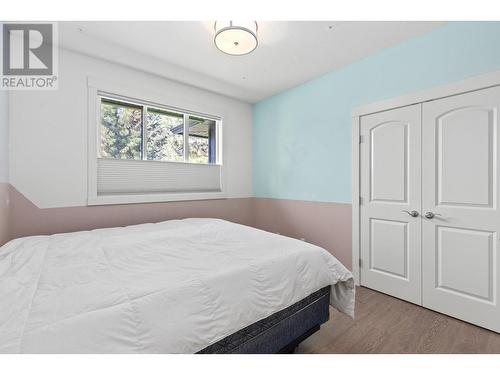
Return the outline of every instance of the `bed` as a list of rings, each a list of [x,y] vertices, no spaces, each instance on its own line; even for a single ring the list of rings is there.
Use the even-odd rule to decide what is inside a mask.
[[[351,273],[327,251],[308,243],[218,219],[186,219],[116,228],[16,239],[0,247],[0,353],[266,353],[289,352],[303,339],[314,332],[328,317],[328,304],[351,317],[354,313],[354,283]]]

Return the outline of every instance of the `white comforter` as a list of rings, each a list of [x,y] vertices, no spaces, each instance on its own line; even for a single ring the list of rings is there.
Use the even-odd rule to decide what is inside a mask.
[[[17,353],[57,352],[62,353],[193,353],[251,324],[291,305],[324,286],[332,285],[331,304],[339,310],[352,316],[354,307],[354,285],[351,273],[327,251],[304,242],[216,219],[187,219],[117,228],[17,239],[0,248],[0,352]]]

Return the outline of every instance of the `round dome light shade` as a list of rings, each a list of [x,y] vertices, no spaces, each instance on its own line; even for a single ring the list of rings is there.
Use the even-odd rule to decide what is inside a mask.
[[[245,22],[229,21],[216,21],[214,26],[215,30],[215,43],[218,49],[227,54],[234,55],[245,55],[255,50],[258,44],[257,35],[257,23],[254,21]]]

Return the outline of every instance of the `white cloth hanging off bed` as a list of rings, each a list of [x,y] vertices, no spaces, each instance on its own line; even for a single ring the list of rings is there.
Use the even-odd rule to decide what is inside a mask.
[[[0,353],[193,353],[249,325],[289,306],[325,286],[332,285],[331,305],[353,317],[354,305],[354,284],[351,273],[327,251],[316,246],[297,240],[217,219],[187,219],[117,228],[16,239],[0,248]]]

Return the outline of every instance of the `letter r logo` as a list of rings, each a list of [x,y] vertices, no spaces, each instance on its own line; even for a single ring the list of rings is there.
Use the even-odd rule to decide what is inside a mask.
[[[3,36],[3,75],[52,75],[53,71],[53,24],[4,24],[2,32]]]

